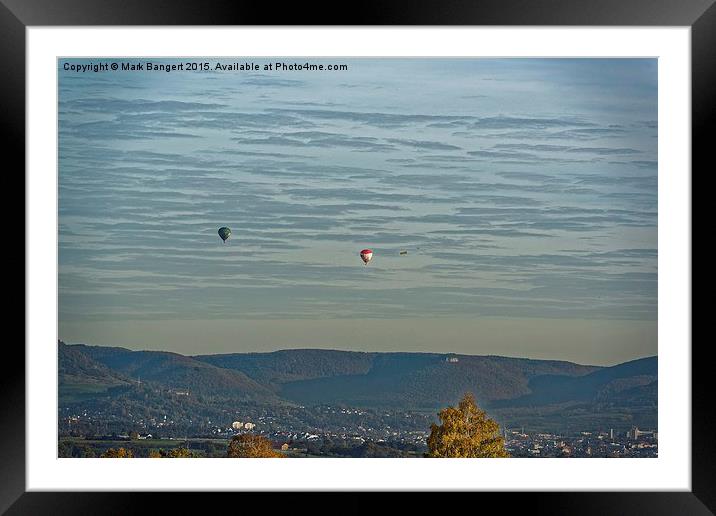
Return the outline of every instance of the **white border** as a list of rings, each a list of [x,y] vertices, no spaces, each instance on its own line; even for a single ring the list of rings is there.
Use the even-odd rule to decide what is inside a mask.
[[[256,28],[66,28],[29,27],[27,31],[27,266],[26,356],[27,378],[27,490],[208,490],[311,489],[334,490],[365,489],[558,490],[691,490],[690,376],[691,347],[690,136],[690,31],[688,27],[652,28],[498,28]],[[430,459],[293,459],[289,460],[253,459],[249,462],[224,459],[185,460],[57,459],[56,435],[56,367],[57,243],[55,231],[46,231],[42,239],[30,237],[31,228],[56,228],[57,198],[56,150],[57,104],[56,83],[57,57],[86,56],[254,56],[428,56],[659,57],[659,230],[659,457],[655,459]]]

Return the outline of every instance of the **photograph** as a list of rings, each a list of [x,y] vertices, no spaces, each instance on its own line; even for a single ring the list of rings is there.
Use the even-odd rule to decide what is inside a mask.
[[[650,57],[120,57],[57,57],[57,458],[658,458],[658,123],[659,59]]]

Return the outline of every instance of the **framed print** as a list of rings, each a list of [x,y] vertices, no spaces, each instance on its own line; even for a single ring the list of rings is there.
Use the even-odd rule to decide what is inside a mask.
[[[704,352],[691,338],[691,169],[705,158],[707,114],[713,112],[714,6],[694,1],[667,10],[637,2],[615,5],[561,1],[517,10],[508,6],[445,4],[439,8],[366,9],[349,22],[292,8],[274,16],[255,6],[218,6],[211,14],[192,5],[102,7],[81,1],[58,4],[5,2],[2,8],[2,47],[10,78],[3,85],[9,148],[26,170],[26,328],[24,372],[7,378],[3,451],[2,509],[16,515],[61,506],[69,512],[92,512],[113,504],[131,513],[146,499],[115,501],[124,493],[78,494],[83,491],[528,491],[527,501],[543,497],[557,511],[603,514],[634,506],[653,514],[709,514],[715,505]]]

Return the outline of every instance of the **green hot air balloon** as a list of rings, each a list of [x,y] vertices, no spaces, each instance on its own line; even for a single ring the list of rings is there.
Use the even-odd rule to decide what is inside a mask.
[[[222,240],[224,242],[230,238],[231,234],[231,229],[227,227],[223,227],[219,228],[218,233]]]

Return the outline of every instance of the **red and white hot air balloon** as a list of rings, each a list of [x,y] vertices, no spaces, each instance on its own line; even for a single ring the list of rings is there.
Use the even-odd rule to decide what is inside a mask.
[[[365,249],[360,252],[360,256],[366,266],[371,260],[373,255],[373,251],[370,249]]]

